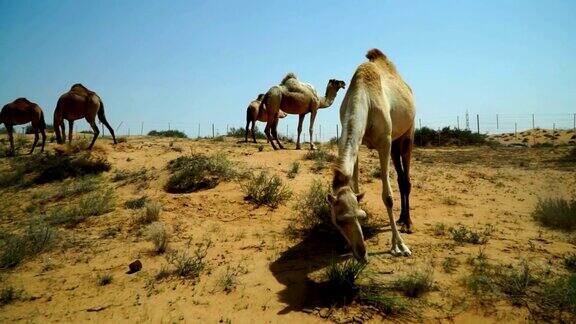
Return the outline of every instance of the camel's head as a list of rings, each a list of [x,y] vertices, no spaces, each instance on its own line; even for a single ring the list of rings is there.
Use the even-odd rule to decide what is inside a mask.
[[[358,219],[366,218],[366,212],[360,208],[359,203],[364,194],[355,194],[350,186],[342,186],[333,193],[327,196],[327,201],[330,205],[332,222],[344,237],[350,246],[353,254],[356,259],[361,262],[368,262],[368,256],[361,227]]]
[[[338,91],[340,89],[345,89],[346,83],[343,81],[334,79],[330,79],[329,81],[329,85],[334,88]]]
[[[285,111],[279,110],[278,115],[279,118],[285,118],[287,115],[287,113],[283,112]]]

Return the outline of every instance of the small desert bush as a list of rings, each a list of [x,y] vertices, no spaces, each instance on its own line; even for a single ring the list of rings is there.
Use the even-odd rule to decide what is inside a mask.
[[[427,127],[423,127],[416,130],[414,136],[414,143],[419,146],[439,146],[456,145],[460,146],[465,145],[477,145],[486,144],[488,135],[480,134],[467,130],[463,130],[454,128],[446,127],[439,131]]]
[[[319,225],[328,226],[332,226],[330,206],[326,200],[327,195],[331,193],[329,187],[320,180],[315,179],[310,186],[309,189],[298,198],[297,203],[294,208],[299,213],[298,224],[305,230],[310,230]]]
[[[425,293],[430,291],[434,289],[435,287],[433,279],[433,274],[432,270],[428,270],[424,271],[416,271],[397,279],[391,283],[391,288],[401,292],[408,297],[416,298],[421,296]]]
[[[532,217],[543,226],[566,231],[571,231],[576,229],[576,197],[568,200],[560,198],[551,198],[549,199],[540,199],[532,213]]]
[[[535,303],[539,308],[538,315],[544,320],[549,321],[553,319],[558,322],[574,322],[574,317],[576,314],[576,274],[572,273],[571,274],[558,277],[548,281],[542,285],[535,295]]]
[[[99,274],[97,278],[97,282],[99,286],[104,286],[109,284],[112,282],[113,278],[112,274],[108,273],[104,273],[106,274]]]
[[[98,176],[91,175],[87,175],[73,180],[69,179],[65,181],[59,186],[54,190],[48,190],[35,194],[33,198],[38,198],[43,201],[50,200],[60,200],[73,197],[94,191],[98,189],[101,184],[102,179]]]
[[[49,223],[56,225],[74,226],[93,216],[98,216],[106,213],[114,209],[114,192],[110,187],[103,192],[95,192],[82,198],[78,203],[66,208],[56,207],[47,213],[46,218]]]
[[[166,250],[168,245],[169,237],[165,224],[161,222],[152,222],[146,229],[146,235],[148,240],[152,243],[154,247],[154,251],[157,253],[164,253]]]
[[[137,189],[144,189],[148,187],[150,181],[153,177],[146,168],[142,168],[135,171],[121,170],[117,170],[114,174],[112,178],[112,182],[118,182],[122,185],[132,184],[136,184]]]
[[[129,200],[128,200],[124,203],[124,207],[128,209],[139,209],[144,207],[145,205],[149,200],[147,196],[144,196],[137,198]]]
[[[455,271],[459,265],[459,261],[453,257],[446,257],[442,263],[442,266],[445,273],[451,273]]]
[[[460,244],[464,243],[479,244],[486,244],[490,237],[493,230],[492,226],[487,225],[483,231],[475,230],[469,228],[463,225],[458,226],[460,227],[454,228],[450,228],[449,231],[451,234],[454,241]]]
[[[282,204],[290,198],[292,194],[291,190],[283,184],[282,180],[276,175],[270,176],[267,172],[263,171],[258,174],[251,176],[246,184],[242,185],[242,189],[245,195],[245,199],[259,206],[264,205],[275,208]]]
[[[358,285],[356,284],[356,280],[365,268],[366,264],[364,263],[360,263],[353,259],[349,259],[341,263],[339,263],[334,260],[330,263],[325,271],[324,276],[328,286],[329,291],[332,297],[339,299],[337,302],[347,303],[351,301],[354,296],[358,293],[359,289]]]
[[[447,230],[447,226],[443,223],[437,223],[435,224],[433,229],[435,237],[436,236],[443,236],[446,234]]]
[[[564,265],[566,268],[567,269],[572,272],[576,272],[576,253],[567,253],[563,258]]]
[[[244,270],[241,266],[234,267],[227,265],[226,270],[218,280],[218,285],[225,293],[229,293],[233,291],[239,283],[238,277],[240,272]]]
[[[305,160],[319,161],[324,162],[331,162],[335,160],[336,156],[333,154],[329,152],[319,149],[317,150],[311,150],[306,153],[304,157]]]
[[[186,138],[187,138],[187,136],[184,132],[176,130],[167,130],[161,131],[153,130],[148,133],[148,136],[167,137]]]
[[[167,192],[172,193],[186,193],[215,187],[219,182],[229,180],[239,175],[234,169],[232,162],[227,159],[224,155],[215,155],[211,156],[200,154],[194,154],[189,156],[182,156],[176,159],[172,160],[168,163],[168,169],[171,175],[164,187]]]
[[[28,257],[32,257],[45,251],[49,250],[52,246],[56,236],[54,231],[42,221],[38,220],[32,220],[24,233],[20,235],[16,234],[7,234],[0,236],[0,265],[0,269],[13,268],[19,264]]]
[[[246,131],[244,128],[240,127],[237,128],[233,127],[228,130],[227,135],[227,136],[232,137],[241,138],[245,138]],[[266,139],[266,135],[255,126],[255,127],[254,131],[257,139]],[[249,141],[252,137],[251,131],[248,135]]]
[[[537,279],[530,266],[526,261],[520,263],[519,268],[505,268],[499,267],[493,277],[501,292],[507,295],[513,305],[519,306],[524,304],[524,300],[527,298],[528,290],[537,283]]]
[[[174,274],[181,277],[194,278],[198,278],[205,269],[207,265],[206,259],[207,252],[213,242],[210,241],[204,241],[196,246],[196,248],[190,255],[189,251],[172,251],[167,256],[167,260],[174,268]]]
[[[14,287],[10,286],[5,286],[0,289],[0,306],[8,305],[9,304],[18,299],[20,294]]]
[[[159,216],[162,209],[162,205],[160,203],[156,202],[149,202],[145,204],[145,209],[142,211],[137,220],[139,224],[151,224],[151,223],[159,221],[160,217]]]
[[[288,178],[294,179],[293,178],[297,175],[299,171],[300,165],[300,164],[296,161],[291,164],[289,169],[287,173]]]

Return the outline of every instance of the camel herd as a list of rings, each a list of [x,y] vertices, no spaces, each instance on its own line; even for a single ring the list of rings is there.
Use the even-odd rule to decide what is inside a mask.
[[[378,151],[381,169],[382,197],[392,228],[391,254],[407,256],[412,253],[403,240],[396,225],[409,234],[412,228],[409,209],[410,183],[410,164],[414,133],[415,106],[411,88],[405,83],[390,60],[379,49],[370,49],[365,56],[369,61],[358,65],[340,108],[341,131],[338,147],[338,157],[335,163],[331,194],[326,197],[331,209],[333,223],[350,245],[354,258],[365,263],[368,257],[359,220],[367,215],[358,205],[364,194],[359,191],[358,174],[358,153],[361,143]],[[278,122],[288,114],[297,114],[299,118],[296,149],[300,149],[300,136],[305,115],[311,113],[309,132],[312,140],[314,123],[318,110],[331,106],[339,90],[346,87],[345,81],[329,79],[324,97],[320,97],[312,85],[299,81],[294,74],[288,73],[279,84],[270,88],[265,94],[261,94],[248,106],[246,114],[246,143],[250,132],[255,143],[255,121],[266,122],[265,135],[274,149],[284,149],[278,138]],[[89,148],[91,149],[100,133],[95,121],[96,116],[107,127],[116,144],[114,132],[105,117],[103,102],[98,95],[80,84],[75,84],[59,98],[54,114],[54,128],[58,144],[66,140],[64,120],[69,122],[69,139],[71,143],[74,120],[85,118],[95,132]],[[40,107],[24,98],[20,98],[4,106],[0,114],[0,124],[5,123],[10,143],[10,152],[14,155],[13,126],[31,122],[36,137],[30,154],[34,150],[41,132],[43,152],[46,137],[44,115]],[[397,173],[401,200],[401,212],[398,221],[394,221],[392,209],[393,205],[392,192],[389,176],[389,163],[391,159]],[[316,149],[311,139],[309,148]]]

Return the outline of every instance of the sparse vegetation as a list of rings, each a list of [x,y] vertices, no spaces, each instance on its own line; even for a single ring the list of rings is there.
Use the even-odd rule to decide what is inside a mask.
[[[67,208],[55,207],[48,212],[45,219],[51,224],[57,225],[62,224],[68,226],[74,226],[93,216],[98,216],[106,213],[114,209],[114,192],[110,187],[103,192],[96,192],[88,195],[80,200],[78,204],[75,204]]]
[[[443,223],[436,223],[435,225],[434,223],[433,231],[435,236],[442,236],[446,235],[447,230],[447,226]]]
[[[208,249],[212,246],[212,241],[205,241],[197,245],[191,256],[188,251],[172,251],[167,256],[167,260],[174,268],[174,274],[181,277],[194,278],[198,278],[207,265],[205,260]]]
[[[334,297],[338,296],[342,298],[342,300],[336,300],[339,302],[347,303],[351,301],[354,296],[358,293],[359,288],[356,284],[356,280],[367,264],[360,263],[352,259],[349,259],[342,263],[339,263],[334,260],[329,264],[325,272],[325,278],[328,284],[329,291]]]
[[[452,273],[456,270],[459,265],[460,264],[458,260],[453,257],[446,257],[442,263],[442,266],[445,273]]]
[[[247,183],[242,186],[242,189],[245,195],[245,199],[259,206],[264,205],[275,208],[289,199],[292,194],[291,190],[283,184],[282,180],[276,175],[270,176],[267,172],[263,171],[256,175],[253,174],[249,179]]]
[[[98,176],[91,175],[87,175],[80,178],[73,180],[69,179],[65,181],[54,190],[47,190],[36,194],[32,197],[39,199],[43,201],[52,200],[60,200],[70,198],[97,190],[100,187],[102,179]]]
[[[5,286],[0,289],[0,306],[8,305],[19,298],[19,293],[14,287],[10,286]]]
[[[537,204],[534,211],[532,213],[533,218],[543,226],[564,231],[573,231],[576,227],[576,198],[569,199],[569,200],[561,198],[551,198],[547,199],[540,199]]]
[[[295,222],[301,231],[306,232],[310,231],[318,226],[328,227],[332,227],[331,218],[331,212],[330,207],[326,200],[327,195],[330,193],[329,187],[320,180],[315,179],[307,191],[300,196],[297,200],[297,203],[294,207],[298,214]]]
[[[142,211],[137,220],[139,224],[151,224],[151,223],[159,221],[160,217],[159,216],[162,209],[162,205],[160,203],[151,201],[152,202],[147,202],[145,205],[145,209]]]
[[[153,245],[155,253],[164,253],[168,247],[169,237],[165,224],[161,222],[152,222],[146,229],[147,238]]]
[[[414,136],[415,136],[414,143],[419,146],[452,146],[479,145],[487,143],[487,134],[479,134],[468,130],[464,130],[447,127],[443,128],[439,131],[426,127],[416,129]]]
[[[425,293],[430,291],[434,289],[435,287],[433,279],[433,273],[431,269],[424,271],[416,271],[397,279],[391,283],[391,288],[402,292],[402,293],[408,297],[416,298],[421,296]]]
[[[164,187],[167,192],[172,193],[184,193],[213,188],[221,181],[230,180],[238,175],[234,169],[232,163],[223,155],[217,155],[209,156],[201,154],[195,154],[188,156],[183,156],[169,162],[168,167],[171,175],[168,181]]]
[[[300,166],[299,162],[296,161],[291,164],[289,169],[287,173],[287,177],[292,179],[295,178],[299,171],[300,167]]]
[[[14,234],[8,234],[0,235],[0,251],[3,251],[0,255],[0,269],[13,268],[22,262],[25,258],[34,256],[50,249],[51,248],[55,238],[55,234],[52,229],[40,220],[35,219],[35,220],[30,221],[26,230],[22,235]]]
[[[149,186],[149,182],[153,177],[146,168],[142,168],[134,171],[121,170],[117,170],[114,174],[112,178],[112,182],[118,182],[122,185],[132,184],[136,184],[137,189],[141,190],[146,188]]]
[[[329,152],[319,149],[315,150],[311,150],[306,153],[304,157],[305,160],[319,161],[326,162],[331,162],[335,160],[336,156],[333,154]]]
[[[569,253],[565,255],[564,255],[563,259],[564,263],[565,268],[572,272],[576,272],[576,253]]]
[[[238,277],[241,271],[245,271],[240,265],[236,267],[232,267],[228,265],[225,272],[218,280],[218,286],[226,293],[230,293],[235,289],[239,282]]]
[[[454,241],[460,244],[464,243],[479,244],[486,244],[490,237],[493,230],[493,226],[487,225],[483,231],[475,230],[469,228],[461,224],[458,228],[450,228],[449,231],[451,234]]]
[[[104,273],[106,274],[99,274],[97,278],[97,282],[99,286],[105,286],[111,283],[113,279],[113,278],[112,274],[108,273]]]
[[[227,131],[227,136],[231,137],[240,138],[245,138],[245,129],[241,127],[235,128],[237,127],[232,127]],[[257,139],[266,139],[266,135],[261,131],[258,128],[258,126],[255,126],[254,132],[256,136]],[[250,140],[252,139],[252,135],[253,134],[249,133],[248,138]]]
[[[124,203],[124,207],[128,209],[139,209],[144,207],[145,205],[149,200],[149,198],[148,197],[144,195],[144,196],[137,198],[129,200],[128,200]]]
[[[176,130],[167,130],[161,131],[153,130],[148,133],[148,136],[167,137],[186,138],[187,138],[187,136],[184,132]]]

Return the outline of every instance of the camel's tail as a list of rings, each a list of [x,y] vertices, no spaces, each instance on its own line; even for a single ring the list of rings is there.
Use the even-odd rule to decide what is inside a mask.
[[[100,100],[100,107],[98,110],[98,118],[103,125],[107,127],[112,137],[115,144],[117,143],[115,136],[114,130],[113,129],[108,122],[105,116],[104,104],[103,103],[101,99]]]
[[[266,108],[265,103],[269,97],[268,92],[267,92],[262,99],[262,100],[259,106],[257,119],[260,120]]]
[[[46,124],[43,111],[41,109],[40,114],[40,129],[42,130],[46,129]]]

